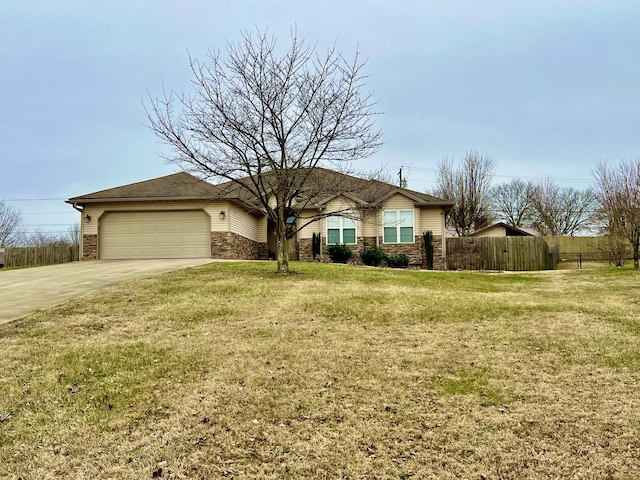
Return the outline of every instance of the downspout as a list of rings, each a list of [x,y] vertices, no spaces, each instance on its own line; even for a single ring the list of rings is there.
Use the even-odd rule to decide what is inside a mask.
[[[79,256],[78,260],[81,260],[83,255],[84,247],[83,249],[84,237],[84,226],[82,212],[83,214],[83,209],[78,207],[78,204],[74,202],[72,205],[72,207],[81,213],[80,224],[80,237]]]

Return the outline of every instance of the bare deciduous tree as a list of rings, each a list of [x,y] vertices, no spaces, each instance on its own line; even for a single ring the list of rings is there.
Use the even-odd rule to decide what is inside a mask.
[[[531,227],[534,222],[534,214],[531,203],[534,186],[531,182],[525,182],[519,179],[515,179],[510,182],[499,185],[492,189],[491,196],[493,200],[493,210],[497,217],[510,225],[517,227]]]
[[[494,160],[489,156],[473,151],[468,151],[462,161],[458,164],[454,161],[446,158],[438,163],[437,172],[437,186],[434,192],[439,197],[455,202],[447,218],[448,226],[455,229],[458,236],[467,236],[474,231],[487,226],[491,219],[491,204],[490,191],[495,165]]]
[[[19,231],[23,221],[21,213],[18,209],[0,200],[0,247],[3,247],[14,242],[19,234]]]
[[[567,235],[572,236],[581,231],[592,229],[595,200],[595,194],[591,189],[579,190],[572,187],[560,187],[549,178],[536,185],[532,192],[531,199],[531,204],[535,217],[534,226],[544,235],[558,236]]]
[[[227,44],[224,57],[219,51],[211,51],[205,64],[190,58],[194,92],[190,95],[164,95],[162,99],[152,98],[146,112],[151,130],[173,148],[174,154],[165,159],[200,177],[231,181],[249,197],[254,198],[276,228],[278,272],[288,273],[287,239],[295,233],[286,222],[319,196],[317,185],[309,180],[312,171],[317,167],[326,166],[338,169],[347,162],[367,157],[381,146],[381,132],[373,129],[373,121],[376,114],[371,94],[363,92],[364,82],[363,63],[357,53],[350,62],[333,46],[324,55],[307,46],[292,32],[290,45],[283,55],[278,54],[275,40],[265,33],[259,32],[255,35],[245,33],[241,42]],[[180,114],[173,113],[176,107],[180,107]]]
[[[62,240],[69,245],[72,246],[80,247],[81,243],[81,231],[80,224],[76,223],[68,227],[66,234],[63,236]]]
[[[22,235],[20,242],[20,246],[31,247],[62,246],[68,245],[67,239],[62,235],[50,232],[46,232],[38,229],[30,233]]]
[[[640,269],[640,159],[634,160],[623,160],[615,167],[611,167],[605,162],[598,162],[594,171],[597,184],[596,189],[596,197],[598,204],[598,212],[605,222],[609,235],[614,236],[623,235],[630,244],[633,252],[634,266],[635,271]]]

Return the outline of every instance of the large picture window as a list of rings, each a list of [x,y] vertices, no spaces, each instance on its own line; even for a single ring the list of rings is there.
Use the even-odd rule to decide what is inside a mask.
[[[331,245],[336,244],[356,244],[356,226],[355,221],[347,217],[339,216],[331,216],[326,219],[327,229],[327,244]]]
[[[413,210],[385,210],[383,213],[384,237],[384,243],[414,243],[414,214]]]

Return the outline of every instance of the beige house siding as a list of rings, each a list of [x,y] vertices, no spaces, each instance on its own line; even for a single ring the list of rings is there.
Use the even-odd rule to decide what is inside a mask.
[[[261,243],[267,243],[268,239],[268,234],[267,236],[268,228],[268,216],[263,216],[257,219],[257,241]]]
[[[259,241],[258,226],[259,222],[256,217],[238,208],[230,208],[229,215],[229,231],[240,235],[244,237],[257,242]]]
[[[403,195],[399,194],[395,194],[389,198],[385,201],[383,206],[383,210],[405,210],[414,209],[414,201],[407,197]]]
[[[427,208],[421,210],[419,215],[420,219],[420,228],[416,230],[416,234],[421,234],[427,231],[432,231],[433,236],[442,235],[444,216],[441,209],[425,209]]]
[[[376,237],[380,234],[381,228],[381,211],[375,211],[362,219],[362,237]]]
[[[322,219],[311,223],[298,232],[298,239],[308,239],[312,238],[313,234],[322,233],[324,223],[324,219]],[[312,218],[316,216],[321,213],[317,210],[304,210],[300,215],[298,219],[298,225],[302,225],[308,222]]]
[[[481,232],[474,236],[479,237],[505,237],[507,233],[505,227],[501,225],[497,225],[493,227]]]

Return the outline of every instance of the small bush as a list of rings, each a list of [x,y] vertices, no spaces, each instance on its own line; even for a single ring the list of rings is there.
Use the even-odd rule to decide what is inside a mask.
[[[393,268],[404,268],[408,267],[409,263],[409,259],[407,255],[403,254],[402,254],[397,255],[392,257],[389,257],[387,261],[388,265]]]
[[[345,263],[352,257],[353,253],[346,245],[342,244],[336,244],[328,247],[327,252],[329,256],[334,263]]]
[[[360,256],[361,259],[364,264],[370,266],[378,266],[384,261],[388,261],[388,256],[382,251],[380,247],[376,246],[372,246],[361,251]]]
[[[425,253],[427,268],[429,270],[433,270],[434,266],[434,256],[433,235],[433,231],[425,231],[423,235]]]

